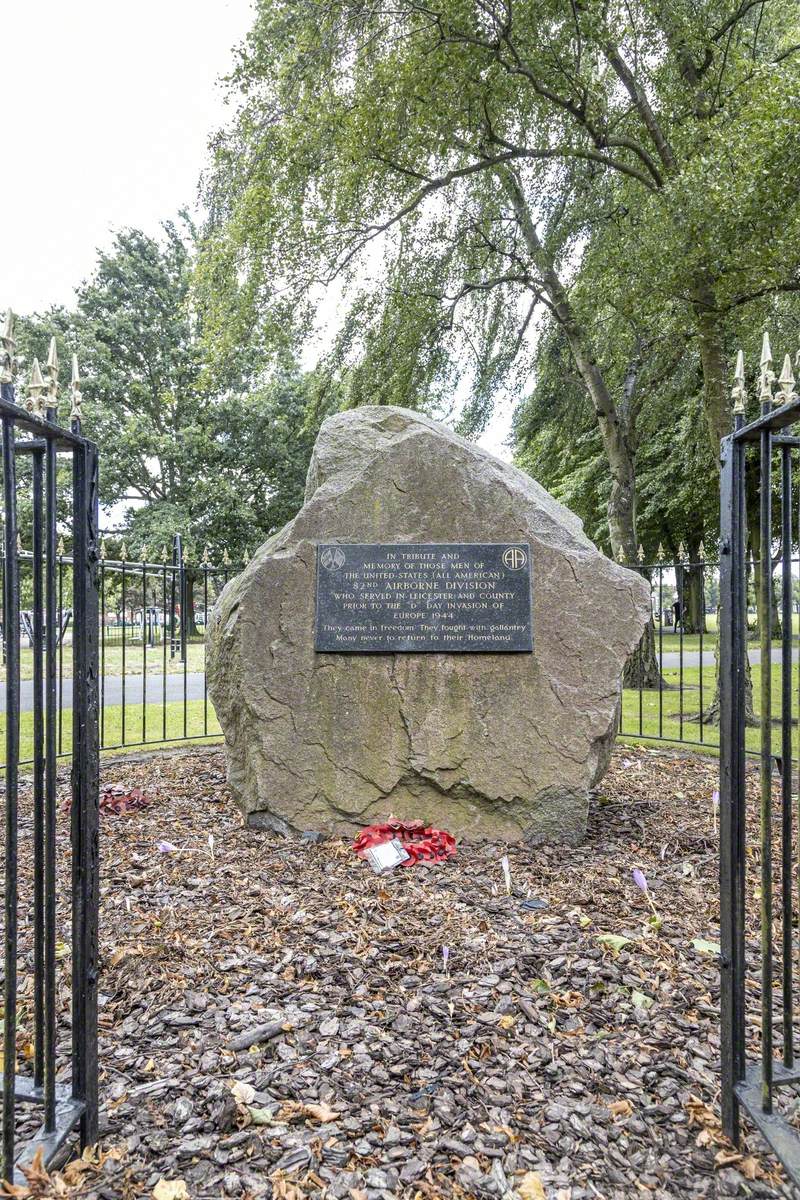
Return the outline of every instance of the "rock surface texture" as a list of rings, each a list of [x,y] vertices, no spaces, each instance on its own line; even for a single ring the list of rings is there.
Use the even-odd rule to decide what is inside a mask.
[[[641,635],[649,613],[649,589],[642,577],[602,556],[583,533],[581,522],[528,476],[421,415],[393,407],[364,407],[336,415],[323,423],[309,469],[304,507],[293,520],[261,547],[243,573],[229,583],[216,606],[208,632],[208,688],[226,740],[229,784],[251,824],[283,831],[312,829],[349,832],[390,815],[433,822],[458,836],[577,842],[585,830],[589,790],[605,772],[614,735],[623,664]],[[329,542],[529,542],[533,556],[533,654],[317,654],[314,649],[316,543]]]

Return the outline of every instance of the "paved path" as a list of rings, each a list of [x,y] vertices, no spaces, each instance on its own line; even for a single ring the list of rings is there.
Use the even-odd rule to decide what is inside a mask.
[[[677,668],[680,664],[680,654],[677,650],[663,653],[662,666],[666,668]],[[685,650],[683,656],[684,667],[700,667],[700,652],[696,650]],[[702,658],[704,668],[714,667],[714,650],[713,645],[708,649],[704,646]],[[759,648],[755,647],[749,650],[749,659],[752,664],[758,664],[761,660],[761,653]],[[780,648],[772,647],[772,662],[780,664],[782,657],[782,652]],[[795,646],[792,650],[792,662],[800,662],[800,650]]]
[[[103,695],[105,706],[122,705],[122,676],[106,676]],[[125,680],[125,704],[141,704],[143,697],[143,675],[126,675]],[[160,704],[164,697],[164,676],[160,674],[147,675],[146,682],[146,699],[148,704]],[[186,672],[186,700],[202,700],[204,696],[204,672]],[[184,674],[166,674],[166,702],[182,702],[184,695]],[[32,711],[34,695],[33,681],[26,680],[21,682],[21,711]],[[72,678],[64,678],[61,705],[65,709],[72,708]],[[0,683],[0,712],[6,711],[5,687]]]
[[[106,676],[103,699],[106,706],[122,705],[122,676]],[[126,675],[125,680],[125,704],[141,704],[143,696],[143,675]],[[204,699],[204,672],[186,672],[186,698],[190,701]],[[182,701],[184,696],[184,676],[179,673],[166,675],[166,699],[168,703]],[[160,674],[147,674],[147,704],[160,704],[163,698],[164,676]],[[21,682],[21,711],[33,711],[33,683],[29,680]],[[61,706],[67,710],[72,707],[72,678],[64,678]],[[686,650],[683,656],[684,667],[695,668],[700,665],[700,652],[696,650]],[[680,664],[679,651],[664,652],[662,666],[666,668],[678,668]],[[703,667],[708,670],[714,670],[714,652],[713,647],[703,650]],[[749,652],[750,663],[757,664],[761,661],[760,650],[755,646]],[[781,663],[781,648],[772,648],[772,663]],[[5,712],[5,687],[0,683],[0,712]],[[800,650],[795,646],[792,651],[792,662],[800,662]]]

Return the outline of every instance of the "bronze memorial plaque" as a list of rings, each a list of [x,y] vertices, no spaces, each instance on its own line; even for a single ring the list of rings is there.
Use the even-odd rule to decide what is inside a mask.
[[[315,624],[315,649],[323,653],[372,653],[419,652],[471,653],[532,652],[531,554],[528,543],[504,543],[361,544],[331,543],[318,545]]]

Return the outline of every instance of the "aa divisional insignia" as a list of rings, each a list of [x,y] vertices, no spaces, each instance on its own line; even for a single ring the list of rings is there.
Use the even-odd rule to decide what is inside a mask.
[[[517,547],[509,547],[504,552],[502,556],[502,562],[509,570],[518,570],[524,567],[527,562],[527,556],[523,550]]]

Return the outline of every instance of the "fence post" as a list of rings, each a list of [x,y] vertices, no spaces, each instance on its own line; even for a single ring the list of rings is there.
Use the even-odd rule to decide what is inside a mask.
[[[73,486],[75,522],[75,543],[73,559],[75,667],[73,702],[74,739],[72,784],[73,908],[73,1095],[86,1105],[81,1120],[81,1140],[84,1145],[96,1142],[98,1097],[97,1024],[99,869],[98,610],[97,575],[99,559],[98,526],[98,465],[95,447],[85,446],[74,453]]]
[[[739,856],[742,803],[741,787],[742,781],[743,734],[739,693],[743,683],[741,676],[742,634],[738,597],[742,568],[739,494],[742,450],[730,437],[723,440],[721,450],[720,603],[720,822],[721,1014],[722,1121],[725,1134],[737,1145],[739,1140],[739,1112],[735,1088],[741,1077],[742,1061],[739,1032],[742,1025],[740,980],[742,972],[739,897],[742,866]]]

